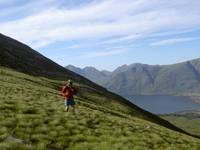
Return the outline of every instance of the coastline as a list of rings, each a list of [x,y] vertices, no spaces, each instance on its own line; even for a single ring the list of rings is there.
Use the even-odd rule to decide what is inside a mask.
[[[194,95],[190,94],[192,95],[182,94],[132,94],[135,95],[166,95],[179,96],[187,97],[192,101],[196,102],[196,103],[200,104],[200,95]],[[123,95],[120,95],[119,93],[119,95],[123,97]],[[127,95],[128,95],[128,94],[127,93]],[[131,95],[131,94],[130,93],[130,95]]]
[[[179,111],[171,114],[181,114],[192,113],[196,113],[200,112],[200,109],[199,111],[197,110],[188,110],[184,111]]]
[[[189,95],[184,94],[178,95],[180,94],[176,95],[173,96],[182,96],[187,97],[192,101],[196,102],[196,103],[200,104],[200,95],[191,95],[193,94]]]
[[[189,100],[190,99],[195,102],[200,104],[200,96],[189,96]]]

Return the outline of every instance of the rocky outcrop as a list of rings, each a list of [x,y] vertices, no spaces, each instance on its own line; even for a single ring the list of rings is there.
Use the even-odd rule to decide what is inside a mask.
[[[10,136],[4,141],[14,141],[24,144],[28,144],[28,143],[20,139],[17,139],[11,136]]]

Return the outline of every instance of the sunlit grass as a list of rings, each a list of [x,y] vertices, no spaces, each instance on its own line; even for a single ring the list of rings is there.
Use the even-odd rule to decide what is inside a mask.
[[[183,117],[179,116],[163,116],[165,117],[161,117],[167,120],[173,124],[190,133],[195,135],[200,136],[200,118],[188,118],[181,116]]]
[[[0,67],[5,72],[0,75],[0,99],[1,97],[0,106],[0,149],[74,149],[72,150],[81,149],[103,149],[101,150],[110,149],[161,149],[196,149],[200,148],[200,140],[182,134],[165,128],[154,123],[144,120],[137,114],[131,116],[126,112],[131,110],[125,106],[115,101],[110,97],[97,92],[90,93],[79,90],[84,86],[78,83],[74,83],[77,88],[81,97],[75,96],[76,108],[76,115],[72,115],[72,111],[71,106],[69,112],[64,112],[65,107],[63,97],[59,95],[62,88],[61,83],[66,83],[66,81],[54,80],[41,77],[35,77],[24,74]],[[4,140],[10,136],[19,139],[21,139],[28,143],[24,145],[20,143]],[[157,129],[147,129],[145,128],[150,125]]]

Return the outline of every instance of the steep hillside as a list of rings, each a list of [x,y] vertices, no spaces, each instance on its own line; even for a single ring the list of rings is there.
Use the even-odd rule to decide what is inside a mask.
[[[94,87],[98,87],[101,89],[103,88],[85,78],[71,71],[70,71],[63,67],[57,64],[51,60],[40,54],[26,45],[4,35],[0,34],[0,66],[11,68],[18,71],[37,76],[57,77],[68,78],[73,78],[73,79],[83,83],[84,84]]]
[[[109,79],[103,86],[107,88],[109,90],[116,93],[121,94],[165,94],[188,93],[197,93],[200,89],[200,59],[197,59],[173,65],[160,66],[158,65],[154,66],[148,65],[150,66],[145,66],[133,67],[126,71],[118,74]]]
[[[9,43],[7,48],[2,42],[0,57],[4,59],[3,62],[1,58],[0,75],[0,110],[1,114],[0,119],[0,149],[14,149],[18,150],[25,149],[103,149],[193,149],[195,150],[200,148],[200,141],[199,136],[195,136],[188,133],[155,115],[148,112],[140,108],[123,98],[113,93],[109,92],[105,89],[82,77],[60,66],[24,45],[16,41],[6,37],[1,36],[5,43]],[[60,94],[61,89],[66,83],[69,77],[74,81],[74,86],[78,89],[78,93],[75,97],[76,107],[76,115],[73,115],[69,112],[64,112],[64,103],[63,98]],[[12,141],[5,141],[10,136],[23,140],[25,144]],[[51,68],[46,69],[45,66],[50,66],[51,63],[53,69],[58,71],[57,76]],[[41,63],[38,67],[33,65],[39,63],[39,60],[45,62],[45,64]],[[30,60],[26,56],[30,56],[30,52],[32,56]],[[8,60],[9,64],[4,62]],[[25,70],[25,66],[29,66]],[[11,70],[14,69],[19,71]]]

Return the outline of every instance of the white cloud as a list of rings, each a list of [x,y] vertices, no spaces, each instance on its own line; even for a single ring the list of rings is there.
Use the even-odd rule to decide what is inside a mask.
[[[38,41],[34,44],[32,44],[32,48],[35,49],[43,46],[48,45],[52,43],[54,43],[50,40],[41,40],[39,41]]]
[[[70,40],[77,40],[90,39],[101,40],[105,38],[118,36],[119,38],[98,43],[109,43],[124,42],[133,40],[147,36],[154,33],[168,32],[174,32],[192,29],[199,27],[200,23],[200,1],[194,0],[189,1],[185,0],[180,1],[156,0],[149,1],[147,0],[126,0],[122,1],[118,0],[105,0],[101,1],[95,1],[91,3],[81,5],[78,7],[70,8],[63,6],[62,7],[56,6],[46,7],[38,12],[21,19],[3,23],[0,24],[0,32],[8,36],[10,36],[35,48],[47,45],[57,41]],[[31,7],[40,9],[43,4],[35,3],[31,3]]]
[[[131,50],[129,49],[125,49],[127,48],[123,49],[115,50],[104,52],[96,52],[81,56],[79,57],[82,58],[91,58],[105,56],[111,55],[115,55],[125,53]]]
[[[121,46],[109,47],[105,49],[122,49],[134,47],[139,46],[141,45],[127,45],[125,46]]]
[[[64,62],[65,61],[59,61],[55,63],[60,64]]]
[[[63,49],[79,49],[89,47],[97,46],[98,45],[102,45],[104,43],[109,43],[110,39],[109,41],[100,42],[96,42],[96,41],[86,43],[73,45],[65,48]],[[110,43],[105,50],[118,49],[123,49],[130,48],[138,46],[141,46],[138,44],[134,44],[136,45],[133,44],[129,44],[131,45],[127,44],[125,45],[127,46],[118,45],[120,46],[110,47]]]
[[[126,46],[117,46],[115,47],[109,47],[105,49],[121,49],[125,47]]]
[[[97,43],[93,41],[93,42],[84,43],[82,44],[78,44],[70,46],[69,46],[63,49],[76,49],[80,48],[91,47],[99,44]]]
[[[151,43],[150,46],[162,45],[173,44],[178,42],[182,42],[195,40],[199,38],[173,38],[175,39],[170,39],[164,40],[157,42]]]

